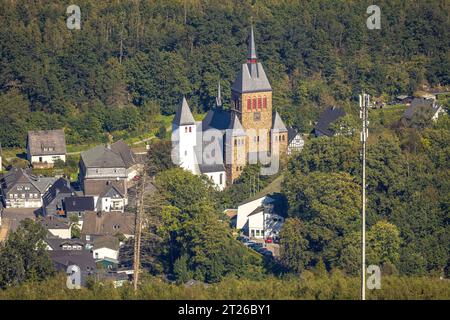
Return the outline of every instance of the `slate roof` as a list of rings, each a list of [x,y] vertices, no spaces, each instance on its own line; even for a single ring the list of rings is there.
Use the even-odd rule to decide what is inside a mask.
[[[96,237],[93,241],[93,249],[108,248],[114,250],[119,250],[119,241],[117,237],[109,235],[104,236]]]
[[[47,229],[67,229],[70,227],[69,220],[51,216],[47,216],[40,219],[40,223]]]
[[[123,195],[116,187],[112,186],[108,188],[105,188],[105,191],[99,196],[102,197],[117,198],[121,198],[125,197]]]
[[[292,142],[293,139],[297,136],[298,132],[293,128],[288,128],[288,144]]]
[[[85,243],[83,240],[79,239],[64,239],[58,238],[54,237],[56,238],[48,238],[44,240],[47,245],[56,251],[57,250],[63,250],[62,246],[65,245],[79,245],[83,247],[84,248],[85,247]]]
[[[194,125],[195,123],[194,117],[193,117],[186,99],[184,96],[183,99],[181,106],[177,111],[174,118],[173,123],[180,126],[183,125]]]
[[[59,179],[55,181],[51,187],[47,190],[43,196],[43,205],[44,207],[51,203],[59,194],[69,194],[69,195],[75,192],[73,188],[71,187],[70,183],[71,182],[64,178],[59,178]]]
[[[6,194],[16,185],[22,183],[31,183],[39,192],[43,193],[58,179],[51,177],[40,177],[33,175],[29,173],[25,170],[21,168],[13,168],[7,173],[3,175],[2,182],[2,188]]]
[[[411,120],[416,113],[421,111],[418,110],[422,110],[429,113],[430,117],[432,116],[439,110],[440,106],[436,104],[435,100],[433,99],[418,98],[414,98],[410,105],[405,111],[403,117],[409,120]]]
[[[119,233],[126,234],[134,234],[135,216],[134,214],[126,213],[114,212],[102,213],[98,214],[94,212],[89,212],[85,214],[81,234],[86,235],[110,235],[114,236]]]
[[[225,168],[223,164],[199,164],[199,169],[201,173],[205,173],[220,172],[225,172]]]
[[[56,130],[30,131],[29,130],[27,141],[29,150],[31,155],[35,156],[50,155],[57,155],[66,154],[66,143],[64,131],[61,129]]]
[[[257,61],[256,49],[255,44],[253,30],[253,26],[251,29],[249,44],[249,50],[248,59],[247,63],[241,65],[241,69],[236,78],[232,86],[232,91],[240,93],[254,92],[267,91],[272,91],[272,89],[265,72],[263,67],[261,63]]]
[[[67,267],[71,265],[75,265],[79,267],[81,271],[85,272],[87,271],[94,272],[96,269],[96,264],[92,254],[89,250],[57,250],[55,251],[49,251],[49,255],[51,259],[56,265],[58,270],[66,271]]]
[[[333,122],[346,115],[345,111],[341,108],[333,106],[327,108],[326,109],[321,115],[318,122],[315,127],[315,132],[316,136],[324,135],[329,136],[333,136],[334,134],[330,127]]]
[[[120,155],[125,164],[126,168],[128,168],[136,164],[134,154],[130,148],[123,140],[119,140],[111,145],[111,150]]]
[[[71,197],[66,197],[63,202],[64,204],[64,208],[66,212],[83,211],[94,211],[95,209],[94,201],[94,197],[90,196],[75,196]]]
[[[278,130],[280,132],[286,132],[288,131],[283,121],[277,111],[276,111],[273,117],[272,118],[272,129]]]
[[[135,156],[130,148],[123,140],[119,140],[109,146],[99,145],[86,151],[81,153],[81,157],[86,167],[101,168],[129,168],[136,164]]]

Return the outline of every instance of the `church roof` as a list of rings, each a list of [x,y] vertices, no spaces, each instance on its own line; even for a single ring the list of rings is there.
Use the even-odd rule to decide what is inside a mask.
[[[279,131],[280,132],[284,132],[288,131],[278,112],[275,112],[275,114],[273,117],[272,129],[275,129]]]
[[[177,111],[174,118],[173,123],[179,125],[191,125],[195,124],[195,121],[190,110],[189,106],[185,97],[183,97],[182,105],[181,106]]]
[[[241,93],[248,92],[271,91],[272,89],[265,72],[263,67],[261,63],[257,61],[255,42],[254,37],[253,28],[252,26],[250,35],[249,48],[247,63],[243,64],[240,71],[237,76],[233,85],[232,86],[233,91]]]

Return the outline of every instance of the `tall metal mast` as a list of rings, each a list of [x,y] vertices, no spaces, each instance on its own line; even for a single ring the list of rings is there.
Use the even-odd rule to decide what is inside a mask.
[[[359,95],[360,117],[362,120],[361,141],[362,145],[362,222],[361,245],[361,259],[362,263],[361,268],[361,300],[365,300],[366,264],[365,258],[366,236],[365,224],[366,216],[366,143],[368,135],[368,109],[370,101],[370,96],[366,94],[361,94],[363,95]]]

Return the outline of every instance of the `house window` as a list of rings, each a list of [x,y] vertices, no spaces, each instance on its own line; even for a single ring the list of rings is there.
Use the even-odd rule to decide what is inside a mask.
[[[90,241],[91,239],[90,235],[86,235],[86,241]]]
[[[186,126],[185,128],[185,133],[187,133],[187,129],[188,130]]]
[[[223,182],[223,174],[222,173],[220,174],[219,183],[222,184]]]
[[[256,236],[260,236],[260,230],[256,230]]]
[[[251,111],[251,99],[249,99],[251,98],[247,99],[247,110],[250,111]]]
[[[255,237],[255,231],[253,228],[251,231],[251,237]]]
[[[189,127],[189,132],[192,132],[192,127]]]
[[[267,109],[267,97],[264,97],[263,100],[263,105],[264,109]]]
[[[234,141],[234,145],[237,146],[238,140],[236,138]]]

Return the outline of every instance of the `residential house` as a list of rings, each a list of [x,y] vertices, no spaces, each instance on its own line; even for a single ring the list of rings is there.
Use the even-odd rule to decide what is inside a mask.
[[[119,240],[116,236],[107,235],[95,237],[92,243],[92,250],[93,256],[96,261],[101,260],[107,259],[111,259],[118,262],[119,253],[120,245]]]
[[[72,196],[66,197],[63,201],[63,207],[65,214],[68,218],[73,215],[77,217],[82,227],[82,221],[84,220],[84,216],[86,212],[90,212],[95,211],[95,206],[94,197],[90,196]]]
[[[50,258],[53,262],[56,270],[66,273],[69,266],[77,266],[80,270],[80,274],[81,286],[85,286],[86,282],[89,277],[94,277],[97,271],[96,264],[91,252],[88,250],[50,250],[49,253]]]
[[[64,131],[61,129],[57,130],[31,131],[28,132],[27,143],[27,158],[34,167],[53,167],[55,161],[60,160],[64,162],[66,161],[66,143]]]
[[[111,145],[111,150],[120,155],[125,165],[126,169],[127,180],[128,182],[132,181],[135,177],[139,175],[140,170],[143,168],[143,164],[139,160],[139,158],[123,140],[119,140]]]
[[[49,251],[59,251],[63,250],[65,251],[70,250],[74,250],[78,251],[85,250],[85,246],[86,246],[85,242],[79,239],[63,239],[56,237],[47,237],[44,241],[47,247],[45,248]]]
[[[112,187],[105,189],[105,192],[100,195],[97,203],[97,207],[96,207],[98,211],[108,212],[113,211],[124,212],[124,208],[127,203],[125,196],[114,186],[110,186]]]
[[[13,168],[2,177],[1,182],[1,190],[3,197],[4,206],[7,208],[40,208],[43,204],[42,198],[45,193],[52,185],[56,180],[56,178],[46,177],[40,177],[30,174],[26,170],[19,168]]]
[[[94,196],[95,205],[100,211],[104,207],[110,210],[111,206],[109,201],[114,199],[114,206],[124,206],[128,203],[127,184],[129,175],[132,175],[132,166],[130,167],[131,161],[128,154],[124,152],[123,144],[119,143],[114,146],[110,145],[106,146],[100,145],[82,153],[81,155],[79,179],[85,196]],[[102,201],[103,196],[107,198],[105,201]],[[120,201],[118,197],[121,197]]]
[[[45,216],[47,217],[43,217],[39,220],[42,225],[48,230],[49,234],[53,237],[57,237],[63,239],[71,239],[71,224],[69,220],[64,218],[53,216]]]
[[[255,239],[261,239],[270,237],[274,238],[278,237],[279,233],[284,222],[284,218],[286,214],[286,206],[285,199],[282,194],[278,193],[279,183],[272,185],[270,185],[258,194],[241,203],[238,207],[237,212],[236,229],[240,230],[246,235]]]
[[[64,178],[59,178],[45,193],[43,196],[43,202],[42,209],[43,215],[65,216],[63,205],[64,198],[74,195],[75,191],[71,186],[70,181]]]
[[[333,124],[338,120],[346,115],[345,111],[341,108],[334,106],[330,106],[332,107],[327,107],[320,117],[316,125],[315,126],[313,131],[316,137],[326,136],[330,137],[335,135],[337,133],[333,129]]]
[[[406,124],[410,123],[414,119],[422,118],[424,120],[428,120],[437,121],[438,117],[445,112],[445,111],[441,105],[437,104],[436,100],[432,99],[420,98],[415,98],[410,105],[405,111],[403,115],[402,119]]]
[[[82,239],[90,242],[99,236],[107,236],[105,235],[113,236],[122,235],[127,239],[134,236],[135,230],[134,231],[135,221],[135,214],[127,213],[113,212],[103,213],[87,212],[84,217],[83,226],[81,230]]]
[[[287,154],[290,155],[294,153],[297,153],[301,151],[304,145],[305,141],[303,135],[293,128],[288,128],[288,145]]]
[[[284,223],[284,217],[276,213],[275,212],[273,203],[265,203],[261,206],[260,206],[247,216],[248,220],[248,225],[247,234],[249,237],[254,239],[279,238],[279,234]]]

